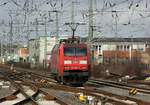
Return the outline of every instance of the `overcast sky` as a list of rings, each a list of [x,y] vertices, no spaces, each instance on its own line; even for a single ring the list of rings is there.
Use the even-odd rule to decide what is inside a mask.
[[[39,22],[38,29],[38,35],[41,36],[45,35],[45,24],[44,26],[45,20],[46,22],[46,31],[48,36],[56,34],[56,30],[55,26],[56,20],[56,16],[54,12],[47,12],[56,9],[59,11],[59,34],[60,36],[65,35],[71,35],[71,30],[68,25],[67,27],[65,24],[67,22],[71,22],[71,18],[72,2],[71,0],[0,0],[0,33],[3,34],[9,35],[11,18],[12,16],[13,26],[13,33],[14,39],[19,38],[24,39],[22,38],[26,38],[26,36],[30,34],[30,38],[34,38],[36,36],[35,27],[35,18],[37,18]],[[93,0],[93,18],[95,29],[94,36],[97,37],[131,37],[131,35],[134,37],[149,37],[150,35],[149,26],[150,28],[150,0]],[[86,25],[79,26],[76,31],[76,35],[83,36],[87,36],[88,34],[89,11],[88,13],[89,5],[89,0],[73,0],[75,1],[74,6],[74,16],[75,22],[79,22],[86,23]],[[27,25],[29,25],[28,29]],[[113,12],[116,11],[118,12]],[[49,21],[52,20],[54,21]],[[31,31],[26,31],[29,30]],[[46,16],[46,20],[45,19]]]

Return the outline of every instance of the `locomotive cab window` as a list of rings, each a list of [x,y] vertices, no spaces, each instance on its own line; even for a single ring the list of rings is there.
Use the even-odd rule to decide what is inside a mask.
[[[64,48],[64,55],[67,56],[74,56],[75,54],[75,49],[73,48]]]
[[[76,50],[75,54],[76,52],[76,56],[83,56],[87,55],[87,49],[85,48],[76,48],[75,52]]]
[[[68,48],[64,48],[64,55],[67,56],[83,56],[87,55],[87,49],[85,48],[78,48],[66,47]]]

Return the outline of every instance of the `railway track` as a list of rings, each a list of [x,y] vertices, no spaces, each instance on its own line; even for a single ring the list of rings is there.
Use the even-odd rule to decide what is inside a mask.
[[[102,88],[100,87],[105,87],[111,84],[109,83],[106,84],[106,80],[103,85],[104,86],[100,85],[100,83],[95,83],[99,81],[98,80],[93,83],[94,84],[96,84],[96,86],[88,87],[87,86],[80,88],[72,87],[59,84],[55,81],[47,76],[44,75],[44,73],[42,74],[37,73],[24,70],[19,70],[18,68],[15,72],[15,73],[10,72],[9,74],[10,70],[8,70],[9,77],[13,80],[15,81],[19,81],[17,83],[26,85],[29,84],[35,85],[31,87],[36,87],[37,89],[37,93],[34,93],[37,95],[29,96],[33,99],[37,99],[37,97],[40,96],[36,94],[41,94],[46,93],[44,96],[48,95],[48,97],[54,97],[52,98],[58,101],[56,102],[60,102],[66,105],[76,105],[76,104],[80,105],[84,105],[86,103],[84,102],[80,102],[78,98],[75,96],[79,93],[82,93],[87,96],[91,96],[95,98],[94,99],[98,100],[99,103],[110,103],[113,105],[149,105],[149,103],[141,101],[142,100],[138,101],[133,98],[132,98],[125,96],[111,93],[111,92],[99,89]],[[28,99],[28,103],[30,101],[31,103],[31,99]],[[71,102],[67,100],[70,99],[71,101]],[[91,81],[90,79],[89,83]],[[37,100],[35,100],[36,101],[37,103]],[[27,101],[22,101],[25,102]],[[95,105],[97,105],[96,103]],[[109,86],[110,87],[112,86]],[[41,92],[42,91],[44,92]],[[69,97],[71,98],[68,98]],[[75,101],[72,101],[73,100]]]
[[[37,90],[36,88],[36,92],[32,95],[31,96],[26,93],[25,90],[21,84],[15,82],[12,78],[13,77],[9,77],[10,75],[10,73],[6,72],[1,72],[0,71],[1,75],[2,73],[5,79],[6,80],[10,82],[12,86],[13,85],[16,89],[16,91],[19,91],[16,93],[21,93],[22,94],[24,98],[18,102],[14,103],[14,105],[19,105],[24,103],[28,101],[26,100],[32,101],[30,102],[36,105],[39,105],[37,103],[33,98],[34,95],[36,94]],[[13,93],[12,96],[11,94],[12,98],[15,97]],[[3,99],[7,99],[6,97],[3,97]],[[5,100],[1,101],[3,102]]]
[[[94,89],[102,92],[106,94],[109,94],[113,96],[120,97],[130,100],[132,100],[138,103],[138,104],[145,105],[149,105],[150,103],[150,89],[141,87],[134,85],[122,83],[120,83],[112,81],[105,80],[99,79],[90,79],[87,83],[88,87],[90,85],[97,87],[95,88]],[[135,92],[135,94],[131,94],[130,92],[134,92],[133,93]]]
[[[49,88],[57,90],[61,90],[67,92],[79,93],[83,93],[87,95],[90,95],[95,97],[103,99],[101,100],[102,102],[103,100],[104,99],[100,97],[105,97],[105,96],[101,94],[96,94],[100,92],[96,91],[92,90],[94,89],[83,89],[85,88],[81,89],[75,88],[74,87],[70,87],[63,85],[58,84],[54,82],[53,84],[49,83],[49,82],[52,82],[50,78],[50,81],[49,80],[48,78],[44,83],[36,83],[36,85],[42,88],[48,88],[49,90]],[[116,99],[109,97],[107,97],[108,99],[114,102],[124,105],[132,105],[129,103],[125,101],[127,100],[118,99],[114,98]],[[28,76],[29,74],[32,75],[32,78],[35,76],[42,79],[40,80],[44,79],[42,77],[44,76],[40,75],[39,75],[35,73],[31,74],[31,72],[28,73],[30,74],[26,73]],[[57,97],[61,99],[63,99],[59,97],[59,95],[54,96]],[[66,103],[66,100],[62,100],[65,101]],[[69,101],[68,103],[70,103]],[[45,77],[44,78],[45,80]]]
[[[89,79],[88,83],[89,82],[99,84],[107,86],[117,87],[120,88],[130,90],[133,88],[137,88],[139,92],[150,94],[150,89],[148,88],[146,88],[134,85],[133,84],[121,83],[113,81],[100,79]]]
[[[44,91],[41,89],[36,85],[34,84],[44,84],[40,82],[42,81],[36,81],[35,82],[35,78],[37,77],[38,78],[36,74],[36,76],[31,78],[34,74],[30,76],[29,75],[29,74],[25,72],[25,73],[24,77],[23,75],[17,76],[20,74],[22,74],[22,72],[20,73],[12,73],[8,72],[4,71],[6,72],[0,72],[1,75],[2,73],[4,77],[2,78],[8,81],[15,87],[16,91],[10,95],[5,97],[3,97],[0,99],[0,103],[3,104],[12,105],[13,102],[13,104],[14,105],[23,105],[27,103],[35,105],[41,105],[40,102],[41,101],[36,100],[40,98],[36,98],[41,96],[41,94],[42,94],[44,98],[48,100],[52,100],[52,99],[56,101],[61,105],[63,104],[64,105],[70,105],[68,101],[66,101],[68,97],[68,95],[66,99],[64,96],[62,97],[61,98],[62,94],[63,93],[59,93],[58,95],[57,91],[51,90],[51,93],[50,90],[48,92]],[[74,105],[78,104],[79,105],[85,105],[81,103],[82,102],[77,101]],[[22,95],[22,99],[18,100],[14,100],[16,99],[20,96],[21,95]],[[32,91],[32,94],[30,94],[26,91],[28,90]],[[56,94],[57,92],[57,97],[55,94],[54,96],[54,92]],[[27,78],[24,80],[25,77],[29,77]],[[26,87],[27,89],[23,88]],[[29,78],[31,79],[30,81]],[[14,103],[13,100],[15,101]],[[46,104],[41,104],[44,105]],[[39,79],[40,80],[42,78]],[[11,103],[10,101],[11,99]],[[61,97],[58,97],[59,96]]]

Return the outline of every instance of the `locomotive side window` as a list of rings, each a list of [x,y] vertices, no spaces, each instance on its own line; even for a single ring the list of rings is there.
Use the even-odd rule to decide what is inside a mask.
[[[70,47],[68,48],[64,48],[64,55],[67,56],[86,56],[87,54],[87,49],[85,48],[76,48]]]

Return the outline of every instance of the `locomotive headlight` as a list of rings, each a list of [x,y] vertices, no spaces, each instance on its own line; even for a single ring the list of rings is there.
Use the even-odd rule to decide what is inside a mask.
[[[72,64],[72,61],[70,60],[64,60],[64,64]]]
[[[87,60],[82,60],[81,59],[80,64],[87,64]]]

